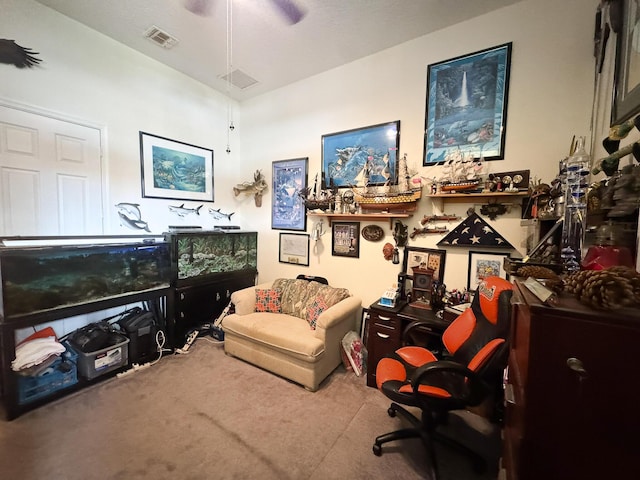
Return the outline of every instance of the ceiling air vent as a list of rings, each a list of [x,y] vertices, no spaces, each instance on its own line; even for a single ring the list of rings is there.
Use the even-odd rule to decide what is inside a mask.
[[[164,48],[168,49],[172,47],[177,43],[178,43],[178,39],[172,36],[168,33],[162,30],[156,26],[151,26],[148,30],[144,32],[144,36],[160,46]]]
[[[228,77],[231,84],[238,88],[243,89],[247,88],[259,82],[258,81],[239,69],[235,69],[229,74],[224,75],[220,77],[223,81],[227,82]]]

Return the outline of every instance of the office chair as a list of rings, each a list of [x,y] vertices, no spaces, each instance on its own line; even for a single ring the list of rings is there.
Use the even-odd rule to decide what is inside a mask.
[[[481,281],[471,305],[449,325],[442,335],[442,341],[448,353],[440,360],[430,351],[423,347],[407,344],[379,361],[376,371],[377,388],[393,401],[388,410],[389,416],[394,417],[398,412],[414,426],[378,436],[373,446],[373,453],[378,456],[382,455],[382,444],[396,440],[408,438],[421,438],[431,458],[431,464],[437,479],[437,465],[433,441],[437,440],[466,454],[471,458],[474,471],[480,473],[486,470],[486,463],[483,457],[460,443],[435,431],[439,426],[446,424],[449,412],[476,406],[492,396],[499,388],[508,353],[508,336],[510,328],[512,284],[504,279],[491,276]],[[419,337],[415,334],[426,322],[416,321],[407,326],[403,334],[403,342]],[[421,408],[420,420],[399,404]]]

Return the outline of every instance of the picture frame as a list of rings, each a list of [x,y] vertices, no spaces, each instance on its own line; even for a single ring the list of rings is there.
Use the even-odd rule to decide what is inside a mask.
[[[622,13],[621,30],[617,37],[617,42],[614,75],[614,88],[611,112],[611,126],[619,124],[640,112],[640,53],[634,45],[640,33],[640,21],[635,21],[640,14],[640,0],[622,0]]]
[[[303,266],[309,266],[310,238],[310,234],[296,233],[279,233],[279,262],[293,264]]]
[[[397,184],[399,140],[400,134],[400,120],[323,135],[322,140],[321,156],[322,188],[327,189],[372,186],[390,184]]]
[[[346,257],[359,258],[360,242],[360,222],[332,222],[332,255]]]
[[[420,267],[434,269],[433,280],[442,283],[444,278],[446,255],[446,250],[433,249],[420,247],[411,247],[407,246],[404,250],[402,273],[409,279],[413,279],[413,267]]]
[[[475,291],[480,281],[487,276],[497,276],[509,280],[509,275],[504,267],[504,262],[505,258],[510,258],[510,253],[502,253],[475,251],[469,251],[468,256],[469,261],[468,268],[468,274],[467,289],[470,291]]]
[[[429,65],[427,69],[427,87],[423,157],[423,166],[437,165],[457,157],[490,160],[504,159],[504,153],[507,118],[507,109],[512,43],[510,42]]]
[[[272,162],[272,197],[271,228],[278,230],[306,231],[307,219],[304,201],[300,193],[307,188],[308,176],[308,157],[276,161]]]
[[[139,133],[140,147],[142,198],[155,198],[214,202],[213,159],[213,150],[177,141],[140,131]]]

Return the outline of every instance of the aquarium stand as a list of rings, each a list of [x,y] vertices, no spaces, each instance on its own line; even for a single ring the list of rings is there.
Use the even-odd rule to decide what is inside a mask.
[[[161,238],[153,237],[78,236],[74,237],[0,237],[0,278],[1,282],[0,321],[0,360],[2,387],[2,399],[6,417],[10,420],[21,414],[99,381],[109,378],[126,369],[127,364],[95,378],[84,378],[77,369],[72,372],[54,369],[51,380],[38,377],[21,377],[10,368],[14,359],[17,340],[16,332],[33,327],[34,331],[42,330],[49,323],[125,305],[143,302],[155,303],[159,329],[165,330],[172,321],[169,306],[173,304],[174,291],[170,284],[170,266],[169,245]],[[56,335],[60,337],[72,332],[58,331]]]

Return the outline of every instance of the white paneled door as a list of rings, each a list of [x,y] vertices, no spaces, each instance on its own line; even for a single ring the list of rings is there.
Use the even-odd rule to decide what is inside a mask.
[[[68,235],[103,234],[102,209],[102,186],[101,137],[99,129],[5,106],[0,104],[0,236]]]

